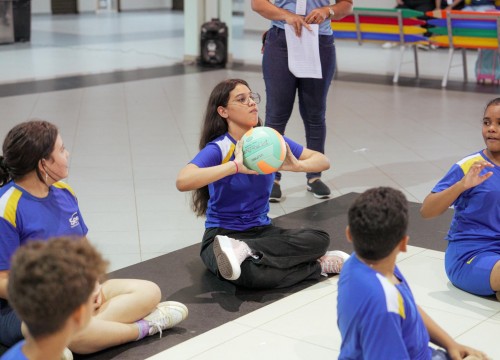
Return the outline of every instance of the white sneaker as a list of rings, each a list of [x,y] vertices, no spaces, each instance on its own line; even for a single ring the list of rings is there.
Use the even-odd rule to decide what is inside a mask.
[[[61,356],[61,360],[73,360],[73,355],[71,351],[67,348],[65,348]]]
[[[349,254],[339,250],[333,251],[327,251],[324,256],[318,259],[321,265],[321,269],[322,275],[331,274],[338,274],[341,270],[345,261],[349,258]]]
[[[187,307],[183,304],[178,302],[172,301],[166,301],[158,304],[155,310],[143,319],[148,322],[150,327],[149,334],[150,336],[160,332],[160,338],[162,335],[162,331],[174,327],[182,321],[186,319],[188,315],[188,311]]]
[[[221,235],[217,235],[214,240],[213,245],[213,249],[216,259],[219,271],[222,277],[228,280],[235,280],[239,278],[241,274],[241,264],[246,258],[250,256],[251,250],[245,242],[237,240]]]

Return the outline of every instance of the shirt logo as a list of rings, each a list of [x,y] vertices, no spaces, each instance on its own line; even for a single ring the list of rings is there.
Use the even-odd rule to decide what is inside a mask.
[[[71,228],[73,228],[80,225],[79,222],[79,217],[77,213],[78,212],[74,212],[69,219],[69,221]]]
[[[473,256],[475,257],[470,258],[466,263],[470,265],[475,258],[477,256]]]

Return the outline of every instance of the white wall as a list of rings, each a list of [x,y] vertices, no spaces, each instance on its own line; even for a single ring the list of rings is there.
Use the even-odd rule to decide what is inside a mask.
[[[123,11],[128,10],[136,10],[159,9],[172,9],[173,3],[172,5],[172,0],[139,0],[141,1],[135,0],[121,0],[121,8]],[[189,1],[191,0],[184,0]]]
[[[371,7],[376,8],[374,7],[381,8],[391,8],[396,6],[396,0],[354,0],[354,6],[357,7]]]
[[[124,11],[128,10],[167,9],[172,9],[173,4],[172,0],[121,0],[121,9]],[[32,14],[51,14],[51,0],[31,0]],[[96,4],[97,0],[78,0],[78,8],[79,12],[92,12],[96,11]],[[187,1],[192,1],[190,0],[184,0]]]
[[[50,0],[38,0],[34,1],[31,1],[31,12],[34,14],[50,14],[51,12],[51,4]]]
[[[261,32],[267,30],[270,26],[270,20],[266,19],[251,9],[251,1],[245,1],[244,12],[244,30]]]

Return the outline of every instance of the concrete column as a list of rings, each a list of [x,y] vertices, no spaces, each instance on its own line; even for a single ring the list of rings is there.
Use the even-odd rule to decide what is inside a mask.
[[[184,1],[184,63],[190,63],[195,62],[197,57],[199,56],[200,48],[200,32],[201,26],[205,21],[205,0],[190,0],[188,1]]]
[[[232,46],[232,8],[233,10],[232,0],[190,0],[184,2],[184,63],[190,63],[195,62],[200,53],[200,32],[202,24],[209,21],[213,18],[218,18],[228,26],[228,63],[232,62],[233,57],[231,52]]]
[[[205,0],[205,21],[209,21],[213,18],[219,18],[219,0]]]
[[[219,0],[219,19],[223,22],[225,22],[228,28],[228,37],[227,41],[228,45],[228,66],[233,62],[232,43],[233,36],[232,35],[233,30],[232,26],[233,10],[233,0]]]

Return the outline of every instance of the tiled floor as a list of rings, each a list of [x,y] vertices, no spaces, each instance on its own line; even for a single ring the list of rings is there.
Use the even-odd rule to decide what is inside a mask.
[[[177,172],[196,153],[200,123],[209,92],[216,83],[229,76],[247,79],[254,90],[264,95],[264,85],[260,71],[260,34],[242,32],[242,18],[236,18],[232,28],[234,35],[234,58],[246,60],[243,66],[200,73],[194,66],[188,73],[171,71],[183,59],[182,14],[167,12],[133,12],[116,15],[83,14],[78,17],[33,16],[32,43],[0,46],[0,138],[17,122],[33,117],[47,119],[57,124],[71,153],[70,183],[77,193],[91,239],[111,262],[111,271],[199,242],[203,231],[203,220],[195,218],[189,208],[189,195],[177,192],[174,184]],[[383,50],[377,45],[358,45],[341,41],[337,45],[340,75],[329,92],[327,153],[333,165],[322,177],[333,189],[333,196],[362,191],[372,186],[387,185],[401,189],[411,201],[421,202],[433,185],[457,159],[482,147],[480,124],[484,104],[499,90],[491,87],[473,92],[444,90],[431,86],[389,86],[398,49]],[[337,358],[340,342],[335,313],[337,278],[331,278],[157,355],[153,359],[221,359],[232,353],[236,359],[278,359]],[[455,339],[487,351],[494,359],[499,359],[500,303],[461,292],[449,285],[443,267],[443,253],[413,247],[398,260],[419,302]],[[301,174],[286,174],[281,182],[286,198],[282,203],[272,205],[272,216],[281,215],[319,202],[305,191],[305,177]],[[421,54],[421,76],[438,85],[446,59],[447,51],[439,50]],[[131,70],[135,80],[115,79],[101,86],[89,76],[123,70]],[[299,113],[295,110],[286,134],[299,141],[305,140]],[[74,84],[67,85],[69,75],[85,76]],[[147,68],[156,68],[157,76],[142,76]],[[411,76],[413,67],[404,65],[403,75]],[[460,79],[460,69],[453,69],[452,80]],[[474,54],[470,53],[469,66],[473,65]],[[46,79],[55,80],[48,88]],[[259,109],[265,109],[265,98]]]

